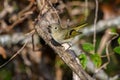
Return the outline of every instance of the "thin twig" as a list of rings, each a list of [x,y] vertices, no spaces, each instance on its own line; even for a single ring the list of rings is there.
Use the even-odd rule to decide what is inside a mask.
[[[18,24],[25,20],[27,17],[28,19],[28,16],[32,14],[32,12],[37,8],[33,7],[33,9],[32,7],[34,3],[34,0],[31,0],[30,4],[29,2],[29,5],[19,12],[17,16],[18,16],[18,20],[16,21],[11,25],[9,27],[6,31],[10,31],[12,29]],[[29,12],[29,10],[30,10],[30,11]],[[27,14],[26,15],[26,13],[27,13]],[[31,8],[32,8],[32,9],[31,9]]]
[[[0,66],[0,68],[4,67],[5,66],[12,60],[19,54],[20,54],[20,52],[24,49],[28,42],[26,41],[24,45],[23,44],[22,48],[17,51],[17,53],[16,53],[6,62]]]
[[[97,73],[99,71],[103,68],[107,68],[105,67],[109,64],[110,60],[109,54],[110,56],[109,50],[109,46],[112,40],[116,39],[119,35],[116,33],[111,33],[110,31],[110,34],[115,35],[111,40],[110,39],[106,45],[106,53],[107,59],[108,61],[102,65],[99,69],[96,70]]]
[[[62,26],[61,20],[56,9],[55,8],[49,0],[46,0],[55,12],[56,16],[57,15],[59,23],[60,23],[60,26]]]
[[[96,6],[95,10],[95,14],[94,25],[94,30],[93,43],[94,47],[96,47],[96,25],[98,14],[98,0],[95,0]],[[94,54],[96,52],[94,49]]]
[[[87,20],[88,12],[88,0],[85,0],[85,22]],[[87,14],[87,15],[86,16],[86,14]]]
[[[105,32],[105,33],[102,38],[100,42],[99,48],[98,48],[97,52],[100,56],[101,55],[106,46],[106,43],[111,39],[112,35],[108,33],[112,30],[111,29],[107,29]],[[97,31],[97,30],[96,29],[96,31]]]
[[[109,51],[109,46],[112,40],[116,39],[119,35],[116,33],[110,33],[116,35],[109,41],[108,42],[106,45],[106,53],[108,61],[109,62],[110,62]]]

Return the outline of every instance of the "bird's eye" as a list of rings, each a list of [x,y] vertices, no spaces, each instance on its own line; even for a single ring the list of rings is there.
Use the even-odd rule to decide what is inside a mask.
[[[57,27],[54,28],[57,29]]]

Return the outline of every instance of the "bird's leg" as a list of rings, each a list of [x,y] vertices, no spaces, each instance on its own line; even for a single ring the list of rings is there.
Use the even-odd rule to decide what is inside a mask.
[[[66,50],[67,50],[71,48],[72,44],[68,43],[63,43],[62,45],[65,49]]]

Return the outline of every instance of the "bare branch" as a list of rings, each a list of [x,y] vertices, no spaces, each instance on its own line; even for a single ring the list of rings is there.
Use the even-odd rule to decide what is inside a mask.
[[[64,47],[60,46],[55,46],[51,43],[51,39],[52,39],[51,35],[48,31],[48,26],[50,22],[51,24],[55,22],[57,23],[58,21],[57,19],[57,22],[55,17],[54,19],[54,16],[51,14],[55,11],[54,10],[53,8],[49,10],[49,12],[47,12],[44,16],[44,17],[38,19],[38,23],[35,27],[35,28],[38,33],[45,41],[54,51],[55,49],[55,51],[67,65],[79,76],[81,80],[95,80],[91,78],[93,77],[91,77],[82,69],[81,65],[79,65],[75,58],[72,56],[70,52],[72,51],[68,50],[65,50]],[[42,11],[44,11],[49,8],[51,8],[50,4],[48,3],[45,5],[49,7],[47,8],[44,8],[46,9]],[[45,2],[42,0],[41,0],[41,1]],[[45,14],[42,12],[41,12],[41,13]]]
[[[102,31],[108,28],[115,27],[119,27],[120,23],[120,16],[107,20],[103,20],[99,21],[96,25],[97,26],[96,31],[97,33]],[[83,33],[83,35],[88,36],[93,34],[94,33],[94,29],[93,25],[89,25],[91,26],[86,27],[81,30]]]

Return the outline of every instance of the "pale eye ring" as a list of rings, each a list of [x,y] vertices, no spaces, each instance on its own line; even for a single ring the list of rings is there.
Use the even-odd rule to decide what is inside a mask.
[[[57,29],[57,27],[54,28]]]

